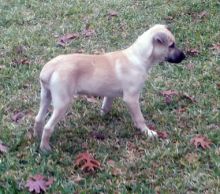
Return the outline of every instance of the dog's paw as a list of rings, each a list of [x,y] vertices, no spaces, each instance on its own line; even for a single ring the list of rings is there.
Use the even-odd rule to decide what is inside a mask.
[[[158,136],[157,132],[154,131],[149,129],[147,132],[147,133],[150,138],[154,138],[158,137]]]
[[[146,134],[149,138],[157,138],[158,136],[157,132],[154,131],[149,129],[149,128],[146,127],[146,128],[141,131]]]
[[[106,114],[104,110],[101,109],[100,112],[100,114],[102,117],[106,115],[104,114]]]
[[[100,111],[100,115],[103,117],[110,112],[108,111],[110,110],[101,109]]]
[[[46,154],[51,152],[52,150],[50,145],[48,144],[40,144],[40,148],[41,152],[45,153]]]

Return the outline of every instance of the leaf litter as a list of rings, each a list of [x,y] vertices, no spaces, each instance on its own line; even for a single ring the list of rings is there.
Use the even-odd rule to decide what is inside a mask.
[[[98,169],[100,169],[101,163],[97,160],[94,159],[91,154],[87,151],[82,153],[81,153],[77,155],[75,162],[75,164],[76,166],[81,168],[81,170],[88,172],[93,172]]]
[[[0,141],[0,153],[7,153],[8,151],[8,147],[6,145],[5,146],[1,140]]]
[[[197,135],[193,138],[191,140],[191,144],[193,144],[196,148],[200,147],[205,150],[205,149],[209,149],[211,144],[213,143],[208,139],[208,138],[204,136],[199,134],[200,135]]]
[[[43,192],[41,191],[46,192],[47,189],[53,184],[54,180],[53,178],[49,178],[49,179],[40,174],[37,174],[33,176],[28,179],[26,183],[25,187],[28,188],[29,192],[38,193],[36,194]]]
[[[58,41],[58,45],[62,46],[63,47],[64,47],[73,40],[79,38],[79,33],[69,33],[64,35],[60,37],[59,37]]]

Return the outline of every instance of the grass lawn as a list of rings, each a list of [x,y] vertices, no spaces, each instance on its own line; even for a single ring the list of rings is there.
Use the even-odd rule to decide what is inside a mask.
[[[29,176],[40,173],[48,177],[54,177],[54,182],[47,192],[52,193],[197,193],[220,193],[220,60],[220,2],[216,0],[148,0],[144,1],[134,0],[64,0],[43,0],[39,1],[29,0],[0,0],[0,139],[9,149],[7,153],[0,154],[0,193],[28,193],[28,189],[24,187]],[[178,65],[174,65],[165,63],[155,66],[148,78],[141,96],[141,107],[147,123],[154,126],[158,131],[166,131],[169,135],[168,139],[162,140],[149,140],[135,129],[125,105],[121,99],[116,100],[110,113],[102,118],[99,114],[101,99],[94,103],[89,102],[84,98],[79,98],[70,108],[64,120],[58,124],[51,140],[53,151],[50,155],[43,155],[39,150],[39,143],[32,136],[33,123],[39,107],[40,86],[38,79],[41,68],[50,59],[60,54],[77,52],[90,53],[99,53],[112,51],[125,48],[131,45],[137,37],[155,23],[164,23],[169,25],[176,37],[177,43],[187,54],[187,60]],[[95,159],[101,162],[101,169],[93,173],[85,173],[81,169],[73,167],[76,155],[87,150],[94,155]],[[207,137],[213,143],[209,149],[196,148],[190,142],[198,133]],[[174,90],[194,98],[195,103],[189,99],[174,96],[168,104],[159,93],[167,90]],[[71,41],[63,47],[57,44],[59,37],[72,32],[79,33],[79,37]],[[88,28],[96,32],[87,37],[81,33]],[[116,11],[115,15],[112,10]]]

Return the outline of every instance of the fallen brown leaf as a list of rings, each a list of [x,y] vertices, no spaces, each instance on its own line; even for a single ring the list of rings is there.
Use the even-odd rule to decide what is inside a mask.
[[[87,28],[89,29],[85,29],[82,31],[82,35],[86,37],[90,37],[96,34],[95,30],[93,29]]]
[[[85,28],[82,32],[82,35],[85,37],[90,37],[96,34],[95,30],[91,28],[89,23],[87,23]]]
[[[89,172],[96,171],[94,170],[100,169],[101,164],[100,163],[100,162],[94,159],[88,152],[86,152],[78,154],[76,158],[75,163],[76,166],[81,168],[81,170]]]
[[[163,19],[170,21],[174,19],[174,17],[172,16],[167,16]]]
[[[182,97],[187,99],[191,101],[193,103],[197,102],[196,101],[194,97],[190,96],[186,93],[185,93],[181,95],[183,96]]]
[[[201,147],[204,149],[210,148],[210,146],[212,143],[208,138],[202,135],[199,135],[195,136],[195,137],[191,139],[191,144],[193,144],[196,148]]]
[[[188,107],[181,107],[183,108],[179,108],[175,111],[178,113],[181,113],[186,112],[187,108]]]
[[[46,192],[47,188],[52,185],[54,180],[52,179],[54,178],[51,178],[49,179],[40,174],[38,174],[33,176],[28,179],[26,184],[25,187],[28,188],[29,192],[39,193],[43,192]]]
[[[178,91],[172,90],[164,90],[166,91],[161,91],[160,94],[164,96],[172,96],[177,95],[180,93]]]
[[[18,123],[25,115],[23,111],[17,111],[19,112],[15,112],[11,117],[12,121]]]
[[[8,147],[6,145],[5,146],[1,140],[0,141],[0,153],[6,153],[8,151]]]
[[[207,11],[205,10],[204,10],[198,14],[198,17],[201,19],[208,16],[209,15]]]
[[[85,95],[81,97],[85,98],[88,102],[93,103],[98,103],[98,101],[95,97],[91,96],[87,96]]]
[[[166,105],[167,104],[170,104],[173,100],[173,96],[177,96],[188,99],[189,100],[194,103],[196,102],[195,98],[191,96],[186,93],[182,93],[174,90],[166,90],[159,93],[163,96],[164,96]]]
[[[162,139],[167,139],[168,137],[168,133],[165,131],[157,131],[158,137]]]
[[[58,45],[65,47],[67,43],[69,43],[74,39],[80,38],[79,37],[79,33],[68,33],[68,34],[61,36],[58,40]]]
[[[173,100],[173,96],[175,96],[179,95],[179,92],[178,92],[174,90],[166,90],[159,93],[163,96],[164,96],[164,100],[166,104],[170,104]]]
[[[200,52],[199,51],[199,50],[195,48],[191,48],[187,50],[186,53],[191,56],[198,56]]]
[[[30,63],[27,58],[22,58],[18,59],[13,59],[12,62],[13,62],[12,66],[16,67],[18,65],[29,65]]]
[[[114,10],[110,10],[107,15],[109,20],[110,19],[113,17],[117,17],[118,16],[118,12]]]

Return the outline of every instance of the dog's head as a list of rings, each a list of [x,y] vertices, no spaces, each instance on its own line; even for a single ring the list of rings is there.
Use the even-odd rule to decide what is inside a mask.
[[[154,46],[153,53],[152,53],[154,57],[161,59],[161,61],[166,61],[172,63],[180,63],[185,57],[184,53],[176,46],[175,39],[173,35],[169,29],[164,25],[156,25],[150,29],[152,34],[153,40],[153,48]]]

